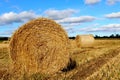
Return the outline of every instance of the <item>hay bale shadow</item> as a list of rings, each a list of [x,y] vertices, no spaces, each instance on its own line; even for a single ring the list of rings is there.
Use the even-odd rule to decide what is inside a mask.
[[[63,72],[67,72],[73,70],[75,68],[76,68],[77,65],[75,60],[73,60],[70,58],[69,62],[67,66],[68,67],[63,68],[61,71]]]

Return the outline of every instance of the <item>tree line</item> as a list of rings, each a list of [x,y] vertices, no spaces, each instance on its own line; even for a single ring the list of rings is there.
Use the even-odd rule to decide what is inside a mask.
[[[0,37],[0,38],[1,41],[5,40],[9,40],[10,37]]]
[[[112,34],[108,36],[103,36],[95,35],[94,38],[120,38],[120,34]],[[0,37],[0,40],[9,40],[11,38],[9,37]],[[69,37],[69,39],[75,39],[74,35],[73,37]]]
[[[112,34],[108,36],[100,36],[96,35],[93,37],[98,38],[120,38],[120,34]]]
[[[103,36],[95,35],[94,38],[97,38],[95,39],[100,38],[120,38],[120,34],[112,34],[108,36]],[[69,37],[69,39],[75,39],[75,37]]]

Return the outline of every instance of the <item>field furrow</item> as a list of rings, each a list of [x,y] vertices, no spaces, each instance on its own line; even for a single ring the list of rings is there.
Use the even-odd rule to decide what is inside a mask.
[[[73,75],[71,79],[74,80],[83,80],[95,72],[101,67],[105,64],[112,58],[116,56],[120,53],[120,48],[116,48],[118,49],[112,49],[106,52],[107,53],[109,54],[104,54],[100,56],[97,58],[93,59],[86,63],[79,66],[78,69],[77,73],[75,75],[74,73],[74,77]]]

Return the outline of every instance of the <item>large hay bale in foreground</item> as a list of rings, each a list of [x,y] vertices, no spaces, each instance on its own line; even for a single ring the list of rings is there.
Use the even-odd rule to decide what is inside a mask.
[[[94,36],[90,34],[88,35],[77,35],[75,39],[77,43],[77,46],[82,48],[83,47],[93,47],[94,45]]]
[[[19,80],[18,78],[25,74],[30,75],[35,73],[48,74],[53,74],[64,68],[67,64],[69,60],[69,47],[67,46],[69,43],[68,37],[66,33],[61,27],[61,26],[52,20],[44,18],[38,18],[40,19],[33,20],[20,27],[14,34],[11,39],[10,44],[10,54],[12,59],[13,65],[12,72],[14,77],[18,80]]]

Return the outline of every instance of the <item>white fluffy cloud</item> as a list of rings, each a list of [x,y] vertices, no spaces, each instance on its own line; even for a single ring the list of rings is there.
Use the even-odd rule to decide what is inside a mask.
[[[84,28],[80,29],[80,31],[91,32],[120,32],[120,24],[109,24],[101,26],[98,28],[94,28],[90,27],[88,28]]]
[[[35,12],[29,11],[22,11],[24,12],[16,13],[13,12],[5,13],[2,15],[0,15],[0,25],[6,25],[18,22],[22,22],[33,19],[39,16],[34,13]]]
[[[79,11],[77,10],[72,9],[58,10],[53,9],[49,9],[44,12],[45,16],[46,16],[52,19],[56,20],[66,18],[71,16],[75,13]]]
[[[40,15],[43,15],[43,17],[47,17],[53,19],[64,27],[65,30],[69,32],[74,32],[75,30],[74,26],[75,27],[76,26],[80,26],[81,24],[82,23],[94,21],[96,18],[92,16],[82,16],[74,17],[75,15],[78,11],[79,10],[71,9],[58,10],[49,9],[45,11],[44,10],[43,14],[36,14],[35,12],[31,11],[24,11],[19,13],[11,12],[5,13],[1,15],[0,16],[0,26],[6,26],[10,25],[14,23],[22,23],[32,19],[34,19],[38,17],[40,17]],[[8,32],[7,33],[5,29],[4,32],[0,32],[0,35],[7,35],[7,34],[11,35],[12,31],[13,31],[15,30],[11,30]],[[16,28],[18,28],[17,26]]]
[[[85,0],[85,4],[95,4],[100,2],[102,0]]]
[[[95,17],[91,16],[81,16],[79,17],[72,17],[66,18],[59,20],[56,21],[59,23],[78,23],[89,22],[95,20]]]
[[[57,22],[64,26],[64,27],[68,27],[68,26],[72,27],[74,26],[78,26],[82,23],[86,22],[90,22],[96,19],[94,18],[96,17],[90,16],[84,16],[72,17],[76,15],[73,15],[79,11],[74,9],[70,9],[58,10],[49,9],[43,12],[44,17],[48,17],[53,19]],[[35,13],[36,12],[30,11],[24,11],[19,13],[11,12],[5,13],[1,15],[0,16],[0,26],[4,26],[15,23],[22,23],[35,18],[40,17],[41,13],[40,15]]]
[[[107,18],[120,18],[120,12],[115,12],[117,13],[111,13],[104,16]]]
[[[120,2],[120,0],[107,0],[107,4],[112,5],[118,2]]]
[[[57,22],[61,24],[64,28],[64,29],[69,30],[73,30],[71,29],[75,26],[78,26],[82,23],[86,22],[90,22],[96,19],[94,18],[96,17],[90,16],[83,16],[73,17],[78,11],[79,10],[71,9],[57,10],[53,9],[49,9],[45,11],[44,12],[44,16],[48,16],[46,17],[53,19]]]

